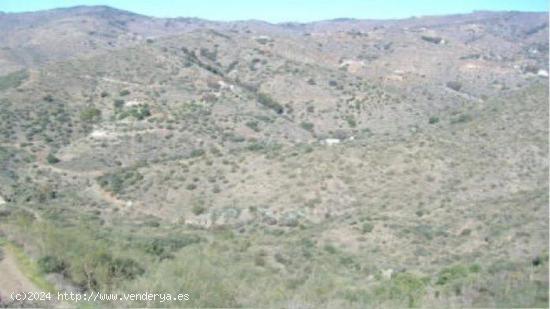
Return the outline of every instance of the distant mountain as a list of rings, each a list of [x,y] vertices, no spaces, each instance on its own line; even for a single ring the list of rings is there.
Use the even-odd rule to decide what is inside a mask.
[[[85,54],[96,54],[106,51],[139,44],[149,38],[163,37],[207,28],[222,31],[248,31],[261,34],[275,34],[300,35],[321,32],[370,31],[379,27],[397,30],[406,28],[412,30],[424,27],[441,28],[477,23],[485,28],[485,32],[513,41],[515,33],[528,35],[538,37],[545,34],[544,29],[548,29],[545,13],[489,12],[477,12],[473,14],[420,18],[390,21],[373,21],[342,18],[333,20],[308,23],[289,23],[273,24],[257,21],[222,22],[208,21],[195,18],[154,18],[105,6],[78,6],[74,7],[27,13],[9,13],[0,15],[0,71],[5,73],[31,66],[38,65],[51,60],[62,60]],[[475,35],[469,29],[469,36]]]

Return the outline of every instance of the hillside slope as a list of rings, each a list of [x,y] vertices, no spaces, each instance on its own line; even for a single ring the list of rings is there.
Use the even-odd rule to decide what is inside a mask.
[[[0,16],[0,30],[16,34],[0,39],[3,53],[48,55],[32,61],[3,57],[0,71],[11,72],[0,77],[0,202],[0,232],[36,258],[58,287],[89,291],[121,291],[190,292],[189,306],[340,307],[389,306],[548,307],[548,15],[540,13],[490,12],[389,21],[334,20],[305,24],[271,24],[255,21],[223,23],[186,19],[156,19],[102,7],[83,7],[54,11]],[[160,306],[167,304],[138,302],[127,305]]]

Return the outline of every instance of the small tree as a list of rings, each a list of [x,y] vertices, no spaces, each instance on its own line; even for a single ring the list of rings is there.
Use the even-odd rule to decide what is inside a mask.
[[[55,164],[61,161],[51,153],[49,153],[46,159],[49,164]]]

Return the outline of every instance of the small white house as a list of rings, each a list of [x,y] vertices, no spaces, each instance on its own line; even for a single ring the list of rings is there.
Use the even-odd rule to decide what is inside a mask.
[[[537,75],[543,77],[548,77],[549,75],[548,71],[544,70],[538,70]]]
[[[331,146],[332,145],[339,144],[341,142],[340,139],[332,138],[328,138],[324,140],[323,143],[324,144]]]

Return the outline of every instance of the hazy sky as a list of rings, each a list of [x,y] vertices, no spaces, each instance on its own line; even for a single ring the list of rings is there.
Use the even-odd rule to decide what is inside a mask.
[[[542,0],[331,0],[185,0],[41,0],[0,0],[0,11],[9,12],[31,11],[79,5],[106,5],[142,14],[160,17],[196,17],[214,20],[230,20],[259,19],[273,22],[294,21],[311,21],[344,17],[374,19],[405,18],[413,16],[467,13],[476,10],[548,11],[548,0]]]

